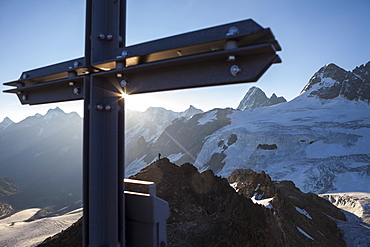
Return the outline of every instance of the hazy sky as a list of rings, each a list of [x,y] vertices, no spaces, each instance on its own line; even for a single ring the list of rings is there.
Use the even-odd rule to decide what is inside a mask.
[[[264,27],[270,27],[283,50],[279,54],[283,62],[272,66],[257,83],[244,84],[139,95],[131,96],[127,101],[127,108],[143,110],[150,106],[159,106],[178,111],[183,111],[191,104],[204,110],[220,107],[236,107],[250,87],[254,85],[264,90],[269,97],[273,92],[289,100],[298,95],[310,78],[319,68],[328,63],[334,63],[346,70],[350,70],[370,60],[370,0],[364,0],[319,0],[200,0],[127,0],[128,7],[127,20],[127,45],[138,43],[167,36],[251,18]],[[23,71],[32,69],[75,58],[84,56],[84,32],[85,0],[0,0],[0,91],[7,89],[2,83],[18,79]],[[82,101],[59,104],[51,104],[39,106],[22,106],[15,95],[0,93],[0,122],[6,115],[14,121],[19,121],[30,115],[37,113],[45,114],[48,109],[58,106],[67,112],[74,111],[82,114]]]

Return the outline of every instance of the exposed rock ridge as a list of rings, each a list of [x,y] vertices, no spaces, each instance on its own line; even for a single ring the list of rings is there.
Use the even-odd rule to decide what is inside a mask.
[[[343,96],[345,98],[349,100],[354,100],[369,101],[370,97],[370,61],[364,65],[357,67],[352,71],[346,71],[338,66],[332,63],[326,65],[319,69],[312,77],[304,88],[301,93],[308,92],[310,96],[316,95],[322,99],[333,99],[339,96]]]
[[[244,110],[251,109],[259,107],[263,107],[275,105],[281,103],[286,102],[286,99],[283,97],[277,97],[274,92],[270,98],[269,99],[266,95],[261,89],[255,86],[252,86],[248,91],[242,100],[237,108],[239,110]]]
[[[345,246],[335,222],[330,217],[345,220],[344,214],[327,201],[312,194],[306,194],[297,189],[292,182],[286,181],[279,183],[273,182],[267,174],[263,173],[258,174],[250,170],[237,170],[229,179],[241,185],[239,194],[232,188],[227,180],[216,176],[210,170],[200,173],[193,165],[186,163],[181,166],[170,163],[167,158],[163,158],[145,168],[132,178],[136,179],[154,181],[157,187],[157,196],[167,201],[170,207],[170,217],[167,222],[168,246],[192,247],[197,246]],[[75,224],[57,237],[51,238],[40,246],[79,246],[76,242],[76,236],[81,233],[81,225]],[[267,208],[253,202],[249,198],[252,192],[267,196],[273,196],[273,208]]]
[[[303,193],[296,187],[292,181],[272,181],[270,177],[264,171],[257,173],[249,169],[237,169],[227,179],[234,189],[240,194],[248,198],[252,198],[258,201],[263,199],[272,198],[271,204],[276,216],[274,223],[280,226],[280,229],[284,237],[285,246],[345,246],[338,228],[336,224],[332,219],[333,218],[339,221],[345,221],[346,217],[341,211],[322,198],[312,193]]]

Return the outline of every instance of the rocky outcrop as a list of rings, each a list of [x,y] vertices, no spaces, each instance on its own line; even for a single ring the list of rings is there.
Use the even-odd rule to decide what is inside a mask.
[[[257,147],[257,149],[269,150],[273,150],[278,148],[276,144],[259,144]]]
[[[270,176],[263,171],[261,173],[257,173],[250,169],[236,169],[227,179],[234,189],[240,194],[244,196],[250,198],[255,197],[258,199],[266,198],[270,198],[274,196],[276,192],[275,187],[272,182]]]
[[[320,195],[342,210],[345,214],[347,218],[347,221],[337,221],[338,226],[343,234],[343,238],[346,242],[348,246],[368,246],[370,242],[370,193],[351,192],[349,193],[340,193],[324,194]]]
[[[5,196],[12,195],[19,193],[20,191],[19,187],[11,179],[7,178],[0,178],[0,198]]]
[[[292,182],[285,182],[277,183],[272,181],[267,174],[254,172],[250,170],[239,170],[232,174],[228,180],[215,176],[211,170],[200,173],[193,165],[186,163],[181,166],[170,163],[167,158],[163,158],[147,167],[131,178],[156,182],[157,196],[167,201],[170,207],[170,216],[167,223],[168,246],[192,247],[197,246],[345,246],[335,223],[330,217],[345,220],[343,214],[326,200],[320,198],[313,194],[304,194],[297,189]],[[50,239],[40,246],[64,246],[54,242],[58,240],[66,246],[80,246],[72,241],[80,231],[80,222],[58,236]],[[273,196],[273,208],[267,208],[253,202],[249,197],[256,191],[262,196]],[[229,185],[231,181],[238,184],[239,194]]]
[[[0,178],[0,218],[2,218],[7,216],[14,212],[13,208],[9,203],[8,197],[12,195],[17,195],[20,191],[19,187],[12,180],[8,178]]]
[[[237,169],[228,178],[229,182],[238,193],[248,198],[252,198],[257,202],[262,202],[268,198],[272,198],[270,207],[274,209],[274,223],[280,227],[280,231],[284,238],[284,246],[345,246],[344,242],[341,238],[341,234],[333,218],[342,221],[346,220],[345,215],[337,208],[332,206],[329,202],[314,194],[301,192],[291,181],[280,181],[282,182],[271,181],[270,177],[263,172],[257,173],[249,169]]]
[[[370,97],[370,61],[366,65],[362,65],[356,68],[352,71],[346,71],[338,66],[332,63],[328,64],[321,68],[315,73],[308,83],[304,88],[301,93],[305,92],[309,92],[309,95],[312,96],[316,95],[322,99],[332,99],[341,96],[349,100],[356,100],[369,101]]]
[[[249,90],[244,97],[237,108],[239,110],[244,110],[251,109],[259,107],[263,107],[275,105],[281,103],[286,102],[286,99],[283,97],[278,97],[273,93],[271,97],[269,99],[266,95],[260,88],[254,86],[249,89]]]

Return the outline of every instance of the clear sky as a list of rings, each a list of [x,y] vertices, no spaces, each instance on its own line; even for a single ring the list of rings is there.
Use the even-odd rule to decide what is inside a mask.
[[[148,106],[158,106],[177,111],[184,111],[190,104],[207,111],[217,107],[237,107],[240,101],[251,86],[257,86],[264,90],[269,97],[274,93],[289,100],[298,95],[310,78],[319,68],[328,63],[334,63],[346,70],[351,70],[360,65],[370,61],[370,0],[364,0],[306,0],[178,0],[127,0],[128,9],[127,18],[127,45],[138,43],[181,33],[251,18],[264,27],[270,27],[283,49],[279,54],[283,62],[272,66],[257,83],[242,84],[207,88],[136,95],[127,99],[127,108],[144,111]],[[7,89],[2,83],[18,79],[24,71],[84,56],[84,42],[85,0],[0,0],[0,91]],[[45,114],[48,109],[58,106],[67,112],[76,111],[81,115],[83,110],[81,101],[58,104],[50,104],[39,106],[22,106],[15,95],[0,93],[0,122],[7,116],[16,122],[36,113]]]

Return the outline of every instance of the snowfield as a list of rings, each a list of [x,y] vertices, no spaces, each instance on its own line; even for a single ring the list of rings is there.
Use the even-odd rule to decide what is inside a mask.
[[[18,212],[6,218],[0,220],[0,245],[6,247],[11,247],[16,246],[23,247],[36,246],[47,238],[56,234],[67,228],[79,219],[82,215],[82,209],[79,209],[60,216],[50,217],[40,219],[29,222],[26,221],[37,213],[41,209],[37,208],[32,208]]]
[[[249,168],[257,172],[265,171],[274,180],[292,180],[302,191],[318,193],[356,191],[370,192],[370,176],[368,170],[370,166],[370,124],[369,105],[365,102],[348,100],[340,97],[329,100],[324,100],[302,94],[291,101],[272,106],[242,111],[234,110],[229,116],[231,123],[208,136],[197,156],[194,164],[201,172],[210,168],[204,165],[211,160],[214,154],[225,154],[222,169],[215,171],[218,176],[227,177],[237,168]],[[237,136],[236,142],[228,146],[220,146],[219,142],[228,139],[232,134]],[[277,145],[270,150],[259,148],[259,145]]]

